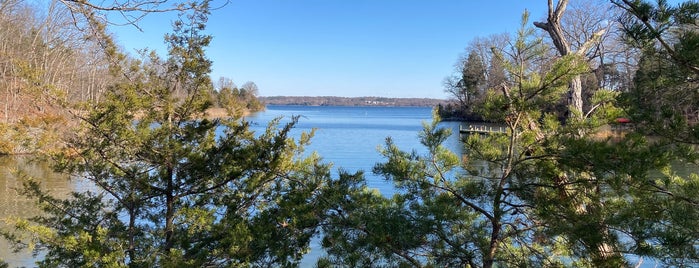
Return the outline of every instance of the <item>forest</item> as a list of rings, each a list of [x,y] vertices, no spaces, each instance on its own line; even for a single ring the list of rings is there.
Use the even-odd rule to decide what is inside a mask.
[[[675,267],[699,266],[699,174],[676,172],[681,165],[699,171],[699,4],[690,0],[673,6],[666,1],[622,0],[541,0],[549,9],[544,19],[532,21],[524,10],[518,31],[473,39],[443,84],[454,100],[434,110],[434,118],[417,136],[427,153],[397,147],[389,137],[379,150],[384,159],[371,169],[396,187],[396,194],[387,197],[368,187],[363,172],[350,173],[322,161],[321,155],[304,152],[314,133],[291,134],[297,119],[272,121],[263,133],[253,133],[243,114],[263,108],[253,81],[238,87],[230,78],[211,79],[211,61],[205,52],[213,37],[206,33],[208,16],[216,16],[211,0],[191,1],[129,0],[103,1],[55,0],[47,8],[25,0],[0,0],[0,103],[0,154],[31,154],[51,162],[54,170],[93,185],[89,189],[58,198],[42,187],[40,178],[25,177],[20,192],[33,200],[43,213],[35,217],[6,219],[0,237],[11,242],[15,250],[30,250],[38,254],[38,267],[296,267],[310,249],[312,239],[319,238],[324,255],[317,260],[316,267],[639,267],[646,262]],[[124,54],[109,32],[109,12],[127,13],[136,25],[140,17],[161,11],[180,14],[164,39],[167,55],[144,50],[137,56]],[[470,135],[463,139],[464,154],[455,154],[442,144],[453,133],[439,125],[442,116],[501,123],[507,131],[485,135]],[[599,133],[622,117],[629,124],[622,133]]]

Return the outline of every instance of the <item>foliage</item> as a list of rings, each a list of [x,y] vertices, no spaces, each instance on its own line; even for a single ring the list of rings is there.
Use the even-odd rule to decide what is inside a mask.
[[[486,118],[507,122],[508,132],[485,137],[471,136],[466,142],[469,154],[462,159],[441,145],[451,132],[438,127],[438,117],[430,124],[426,124],[419,138],[429,153],[425,156],[402,151],[389,140],[382,151],[388,162],[376,164],[374,171],[392,181],[401,192],[390,199],[365,194],[362,185],[355,185],[357,192],[346,205],[337,210],[345,213],[337,217],[341,224],[334,224],[324,230],[326,241],[343,241],[325,244],[332,262],[346,264],[380,263],[389,266],[478,266],[491,267],[495,265],[561,266],[562,256],[553,251],[553,246],[559,243],[552,238],[538,236],[546,226],[535,219],[531,205],[517,195],[533,186],[524,186],[534,181],[536,177],[519,177],[516,171],[533,164],[539,157],[531,158],[525,154],[546,151],[536,139],[538,129],[529,129],[530,124],[538,124],[533,118],[541,117],[536,102],[564,93],[565,82],[575,69],[571,59],[564,58],[544,77],[530,71],[524,61],[514,62],[507,69],[514,72],[508,75],[518,78],[513,89],[506,88],[504,94],[488,94],[483,110],[489,110]],[[513,59],[534,58],[543,44],[540,40],[530,38],[531,31],[520,31],[514,51],[521,55]],[[357,208],[359,203],[365,206]]]
[[[699,76],[699,60],[696,49],[699,37],[696,31],[697,22],[695,18],[699,13],[699,4],[690,1],[671,6],[665,1],[658,1],[657,6],[645,1],[612,1],[619,7],[627,11],[622,19],[629,41],[637,47],[642,53],[633,87],[625,97],[625,101],[629,107],[629,114],[638,125],[640,130],[650,134],[664,137],[674,141],[699,144],[699,94],[697,80]]]
[[[241,114],[245,111],[235,109],[243,109],[246,111],[254,112],[264,110],[264,105],[258,98],[258,90],[256,84],[252,82],[247,82],[239,89],[229,78],[220,78],[217,84],[217,87],[214,94],[214,106],[227,109],[232,114]]]
[[[35,198],[46,214],[28,220],[15,221],[16,236],[28,235],[37,250],[45,250],[45,258],[38,263],[42,266],[92,267],[215,266],[294,266],[309,249],[309,242],[319,222],[320,195],[329,175],[329,167],[321,164],[317,156],[302,157],[303,149],[312,135],[302,134],[298,141],[289,138],[295,119],[279,128],[280,120],[273,121],[264,133],[252,133],[249,124],[238,117],[210,120],[200,118],[210,105],[211,82],[208,75],[211,63],[203,53],[211,38],[203,33],[209,10],[206,1],[191,8],[192,14],[183,13],[180,20],[174,23],[174,33],[165,37],[169,50],[168,58],[164,60],[153,54],[143,62],[132,65],[123,82],[113,85],[103,101],[82,118],[84,126],[71,140],[69,150],[56,156],[58,170],[89,182],[89,190],[73,193],[69,199],[59,199],[39,189],[39,181],[27,180],[24,194]]]
[[[596,135],[600,128],[621,115],[622,111],[614,105],[619,93],[600,89],[592,96],[589,114],[572,118],[561,124],[556,115],[541,109],[565,95],[571,78],[589,70],[586,63],[577,55],[567,55],[547,64],[539,64],[545,57],[542,40],[531,37],[532,31],[522,28],[509,52],[500,55],[510,81],[504,85],[501,93],[489,92],[481,109],[487,119],[505,123],[507,132],[484,135],[469,135],[465,141],[466,153],[461,158],[441,145],[451,132],[438,127],[439,118],[424,127],[419,139],[429,152],[425,155],[400,150],[389,138],[381,151],[387,161],[375,166],[374,171],[394,183],[399,192],[391,198],[381,197],[367,190],[360,180],[349,180],[341,187],[349,192],[334,200],[337,207],[323,231],[326,236],[323,241],[329,255],[320,264],[397,266],[536,267],[621,267],[631,265],[629,256],[648,258],[666,265],[691,266],[697,263],[697,186],[697,175],[682,177],[675,173],[679,159],[687,159],[691,168],[698,155],[693,150],[659,141],[651,142],[645,136],[634,133],[612,139]]]
[[[48,153],[61,149],[62,144],[57,142],[60,138],[61,133],[65,131],[67,123],[65,119],[61,116],[55,115],[44,115],[40,116],[26,117],[15,123],[0,123],[0,155],[7,155],[21,153],[27,154],[32,153]]]
[[[699,87],[694,78],[698,76],[685,68],[680,68],[672,62],[664,51],[650,47],[645,49],[635,79],[635,86],[624,95],[622,100],[628,105],[629,109],[628,113],[640,131],[653,135],[661,136],[671,140],[695,144],[699,143],[699,93]]]
[[[497,56],[498,52],[504,50],[506,45],[509,41],[509,37],[502,35],[494,35],[484,39],[475,39],[468,47],[464,57],[460,58],[457,64],[457,70],[455,75],[446,78],[444,82],[445,91],[449,94],[453,101],[444,105],[439,107],[438,113],[443,118],[450,120],[484,121],[484,119],[477,109],[481,106],[488,92],[496,90],[506,82],[505,70],[500,58]]]
[[[4,155],[12,153],[15,149],[15,145],[13,141],[14,140],[13,136],[14,132],[10,127],[9,124],[1,123],[0,124],[0,155]]]
[[[36,199],[46,214],[29,220],[15,220],[16,233],[3,233],[16,242],[29,237],[29,244],[20,245],[47,252],[41,266],[147,266],[295,266],[309,247],[311,236],[322,230],[322,244],[328,255],[318,261],[318,266],[418,267],[422,266],[619,267],[631,265],[632,256],[671,266],[695,266],[699,264],[699,175],[682,169],[696,170],[699,156],[694,145],[699,139],[696,122],[697,102],[696,3],[686,2],[675,8],[660,0],[656,7],[643,1],[611,1],[626,11],[625,28],[643,53],[633,85],[626,94],[599,88],[589,95],[587,110],[569,108],[573,116],[561,124],[558,106],[573,78],[592,71],[583,56],[572,52],[552,58],[549,47],[526,26],[526,13],[520,30],[510,45],[468,55],[461,71],[459,92],[484,119],[505,124],[506,132],[484,136],[470,135],[464,140],[465,154],[460,156],[442,146],[451,131],[439,127],[439,115],[418,136],[427,153],[405,152],[389,139],[381,150],[386,162],[376,164],[374,171],[394,183],[399,192],[390,198],[366,187],[362,172],[351,174],[341,171],[337,180],[329,180],[329,169],[316,155],[302,156],[311,134],[302,134],[299,140],[289,138],[295,120],[282,125],[280,119],[271,123],[264,133],[251,133],[248,123],[240,118],[241,99],[256,95],[257,88],[252,82],[240,88],[224,81],[215,92],[209,77],[211,63],[203,53],[211,37],[204,34],[209,1],[177,9],[193,11],[174,24],[175,33],[167,36],[168,58],[163,60],[153,52],[141,61],[127,60],[107,38],[101,43],[116,61],[110,65],[111,71],[124,71],[123,79],[109,88],[89,113],[82,115],[83,129],[71,137],[68,151],[56,156],[59,170],[89,182],[91,189],[61,200],[40,189],[38,181],[28,180],[23,193]],[[36,62],[12,61],[3,62],[21,72],[3,74],[27,83],[27,92],[53,92],[53,85],[41,79],[45,73]],[[632,118],[636,127],[617,137],[599,136],[599,129],[624,114]],[[0,124],[0,150],[12,150],[6,141],[43,124],[43,120],[23,120],[26,130]],[[213,104],[228,108],[233,116],[223,119],[200,119]],[[88,2],[72,3],[83,12]],[[105,30],[96,19],[92,29]],[[156,1],[136,1],[131,3],[160,3]]]

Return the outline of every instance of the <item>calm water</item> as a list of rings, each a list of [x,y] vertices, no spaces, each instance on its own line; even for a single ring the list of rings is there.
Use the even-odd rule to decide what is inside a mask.
[[[34,206],[34,202],[22,196],[18,195],[16,190],[22,187],[21,176],[30,176],[33,178],[41,179],[43,187],[50,190],[54,195],[60,197],[65,196],[73,189],[84,187],[83,186],[74,184],[77,182],[68,180],[67,176],[54,173],[46,163],[47,162],[37,161],[28,156],[15,156],[11,157],[0,157],[0,229],[5,227],[5,219],[13,217],[18,217],[27,218],[33,216],[38,215],[39,209]],[[7,241],[0,237],[0,258],[9,263],[11,267],[33,267],[33,259],[30,252],[13,253]]]
[[[376,163],[384,160],[377,149],[383,146],[387,137],[391,137],[394,143],[400,148],[407,151],[415,150],[420,153],[426,153],[426,149],[419,143],[418,134],[423,128],[422,122],[431,122],[431,108],[425,107],[337,107],[315,106],[268,106],[267,110],[247,119],[256,124],[255,128],[262,132],[270,120],[282,116],[288,119],[292,114],[301,116],[297,125],[296,133],[303,131],[308,132],[315,128],[315,135],[306,151],[316,151],[327,162],[333,163],[335,172],[339,168],[352,172],[364,169],[368,186],[379,189],[382,193],[389,195],[393,192],[391,184],[386,182],[383,178],[374,175],[371,171]],[[452,128],[454,134],[446,143],[449,148],[461,152],[458,136],[458,123],[452,122],[444,122],[443,127]]]
[[[394,191],[392,184],[386,181],[382,177],[374,175],[371,171],[374,165],[379,162],[385,161],[378,151],[379,147],[383,146],[387,137],[391,138],[396,145],[403,150],[409,151],[414,150],[420,153],[426,153],[426,149],[419,143],[418,134],[423,128],[422,122],[431,122],[431,108],[423,107],[338,107],[316,106],[268,106],[266,111],[248,118],[249,121],[256,123],[254,127],[257,131],[263,131],[269,121],[279,117],[289,118],[294,115],[300,116],[295,132],[296,135],[316,129],[315,135],[307,149],[310,152],[315,151],[322,157],[324,161],[333,163],[335,174],[339,168],[352,172],[361,170],[365,171],[368,187],[375,188],[385,195],[391,195]],[[315,239],[311,243],[311,252],[305,256],[301,263],[301,267],[313,267],[317,259],[323,255],[319,240]],[[446,143],[449,148],[460,152],[461,148],[458,137],[458,123],[450,122],[444,122],[442,127],[451,128],[454,134]]]
[[[431,108],[421,107],[321,107],[299,106],[268,106],[266,111],[246,118],[253,123],[253,129],[257,132],[264,131],[269,121],[279,117],[284,117],[286,123],[292,115],[300,116],[294,135],[317,129],[311,144],[307,149],[308,152],[316,151],[327,162],[332,162],[335,173],[341,168],[351,172],[361,170],[365,171],[368,186],[379,189],[382,193],[389,195],[394,192],[392,185],[380,177],[372,174],[371,170],[377,162],[384,161],[378,151],[379,147],[384,145],[386,137],[390,137],[403,150],[415,150],[421,154],[427,151],[419,144],[418,134],[422,127],[422,122],[431,122]],[[17,216],[28,217],[38,212],[32,205],[31,201],[17,195],[14,189],[21,186],[21,182],[14,170],[22,169],[33,177],[42,179],[47,187],[57,194],[62,195],[73,189],[83,189],[87,186],[68,181],[66,177],[52,173],[46,163],[36,163],[25,157],[0,157],[0,219]],[[34,263],[30,253],[12,254],[5,240],[0,239],[0,258],[10,263],[10,267],[23,266],[31,267]],[[314,241],[313,250],[304,261],[301,267],[312,267],[320,253],[317,241]],[[461,151],[457,134],[447,141],[447,146],[453,150]],[[458,130],[458,123],[443,123],[443,127],[453,128],[455,134]]]

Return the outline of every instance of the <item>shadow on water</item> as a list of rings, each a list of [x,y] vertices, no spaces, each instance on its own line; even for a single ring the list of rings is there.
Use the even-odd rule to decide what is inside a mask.
[[[67,176],[62,174],[55,173],[51,168],[46,161],[37,160],[32,156],[2,156],[0,159],[0,228],[4,229],[8,227],[5,220],[11,218],[28,218],[34,216],[39,215],[40,211],[35,205],[34,201],[17,193],[22,187],[22,177],[31,177],[41,182],[43,188],[49,190],[55,196],[65,196],[74,188]],[[9,267],[31,267],[35,266],[31,252],[26,250],[14,253],[7,240],[0,238],[0,258],[9,264]]]

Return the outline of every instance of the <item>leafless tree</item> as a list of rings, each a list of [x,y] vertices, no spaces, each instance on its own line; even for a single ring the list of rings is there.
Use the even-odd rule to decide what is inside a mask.
[[[588,101],[594,92],[600,89],[622,91],[631,86],[630,81],[635,69],[631,67],[636,62],[637,56],[629,52],[632,48],[625,43],[623,33],[617,19],[620,15],[619,9],[614,9],[608,1],[598,0],[575,0],[570,2],[561,22],[565,37],[570,43],[571,50],[579,52],[590,67],[591,73],[582,75],[582,93],[583,109],[588,113],[591,108]],[[580,48],[584,46],[591,40],[595,41],[583,52]]]
[[[606,26],[596,30],[585,39],[582,38],[574,39],[574,46],[571,45],[571,41],[569,36],[573,33],[567,34],[563,27],[563,16],[570,0],[559,0],[554,4],[554,0],[548,0],[548,14],[545,22],[534,22],[535,26],[544,30],[548,33],[555,47],[561,56],[574,55],[582,57],[588,54],[592,47],[597,44],[607,30]],[[569,105],[572,107],[571,116],[577,114],[583,116],[582,83],[581,76],[578,75],[573,78],[569,85]]]

